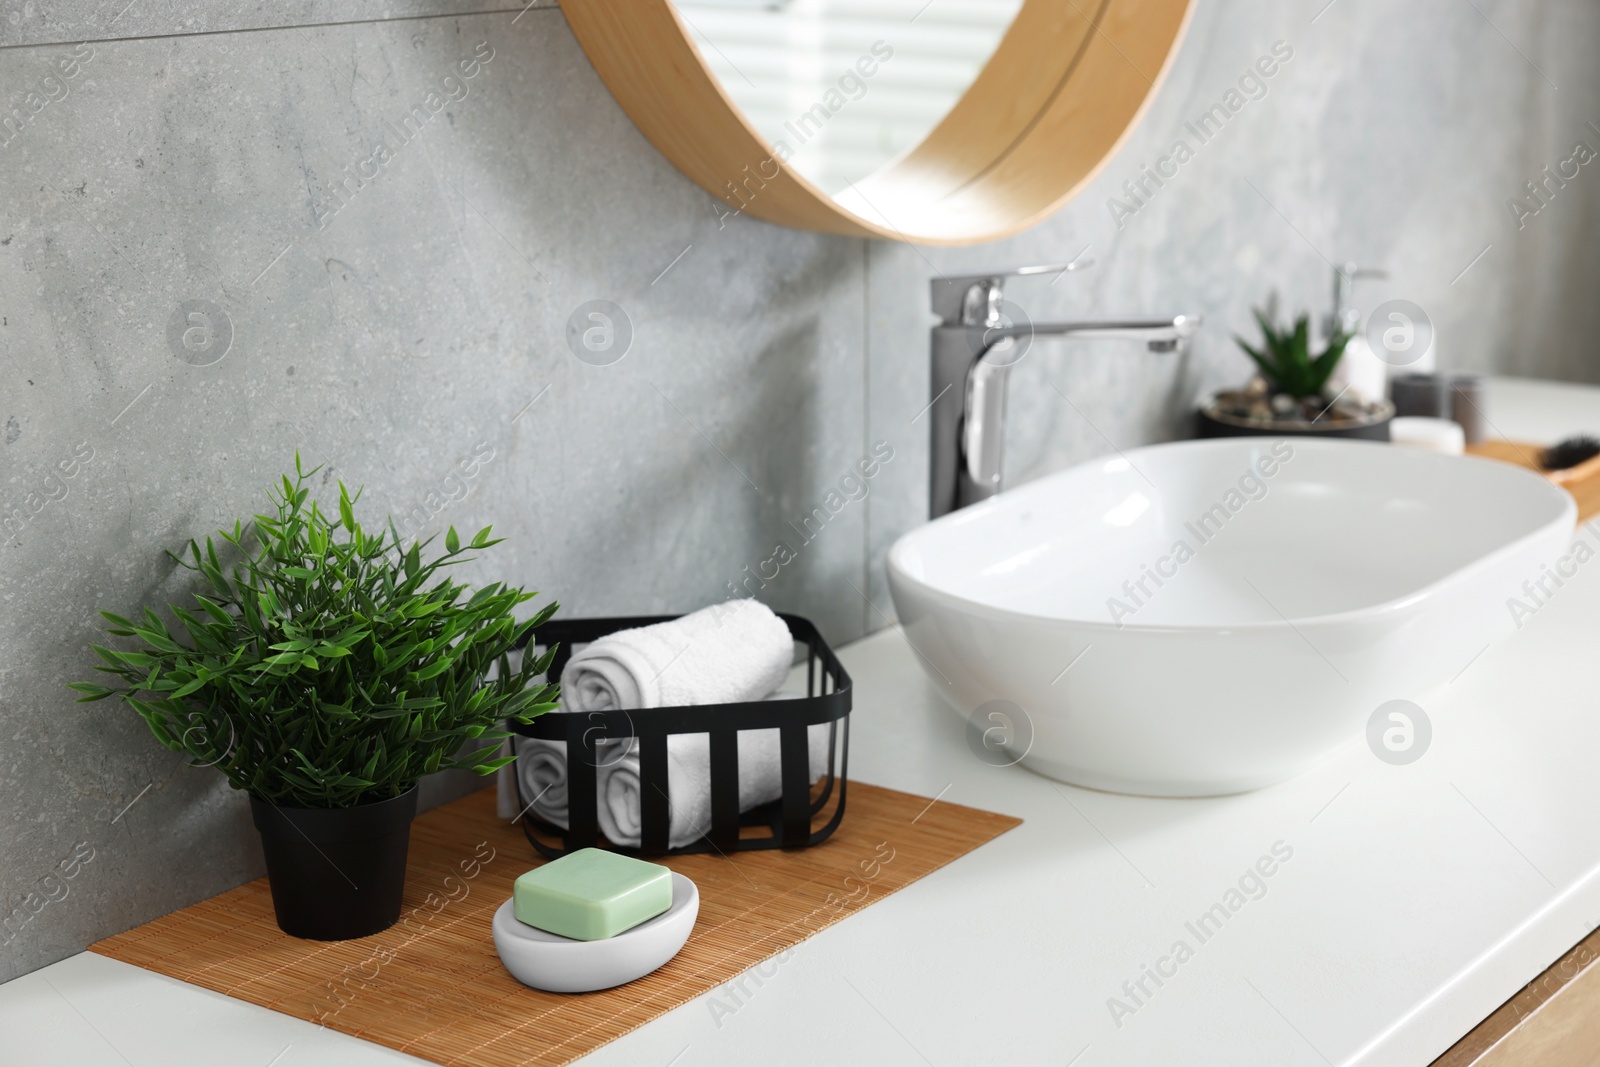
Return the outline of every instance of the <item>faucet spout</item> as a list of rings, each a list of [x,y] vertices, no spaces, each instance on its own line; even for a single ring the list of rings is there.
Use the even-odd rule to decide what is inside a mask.
[[[1166,318],[1098,320],[1033,323],[990,327],[985,336],[996,343],[1009,339],[1035,337],[1059,337],[1083,340],[1098,339],[1122,339],[1143,340],[1152,345],[1174,345],[1193,336],[1203,323],[1203,316],[1181,314]]]
[[[1112,339],[1143,340],[1153,352],[1174,352],[1201,328],[1203,315],[1183,314],[1163,318],[1139,318],[983,325],[944,323],[932,329],[933,412],[930,511],[934,518],[996,495],[1003,488],[1003,453],[1008,370],[1026,353],[1026,343],[1037,336],[1081,340]],[[950,391],[959,402],[938,403]]]

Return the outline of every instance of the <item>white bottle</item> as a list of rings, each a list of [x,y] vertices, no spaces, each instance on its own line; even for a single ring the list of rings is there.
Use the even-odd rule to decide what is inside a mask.
[[[1387,392],[1388,366],[1373,351],[1362,334],[1357,333],[1348,340],[1336,377],[1343,379],[1338,384],[1339,389],[1349,388],[1350,392],[1367,401],[1383,400]]]

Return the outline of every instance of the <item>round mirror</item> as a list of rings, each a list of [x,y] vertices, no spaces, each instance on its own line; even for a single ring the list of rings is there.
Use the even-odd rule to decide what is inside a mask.
[[[708,68],[751,125],[801,175],[832,196],[865,179],[924,140],[969,89],[1016,16],[1022,0],[881,0],[868,4],[838,0],[672,0]]]
[[[727,205],[723,215],[746,215],[803,229],[938,244],[964,244],[993,239],[1024,228],[1056,209],[1092,176],[1141,113],[1174,53],[1193,0],[630,0],[562,0],[569,23],[606,84],[643,133],[678,167]]]

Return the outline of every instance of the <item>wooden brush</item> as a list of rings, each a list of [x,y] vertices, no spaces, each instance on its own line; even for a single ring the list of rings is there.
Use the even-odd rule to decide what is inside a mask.
[[[1590,435],[1577,435],[1565,439],[1543,450],[1540,456],[1540,463],[1545,471],[1567,470],[1600,455],[1600,439]]]

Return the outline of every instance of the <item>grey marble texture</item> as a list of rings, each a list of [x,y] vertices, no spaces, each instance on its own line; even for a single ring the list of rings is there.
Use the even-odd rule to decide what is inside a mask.
[[[0,951],[0,979],[46,964],[93,941],[261,873],[244,799],[160,748],[125,708],[74,704],[63,683],[88,676],[98,608],[124,611],[184,592],[163,552],[249,512],[297,448],[420,532],[492,524],[509,540],[476,570],[545,591],[571,615],[688,610],[724,596],[784,543],[797,554],[758,594],[776,607],[809,614],[839,643],[891,621],[882,553],[926,515],[927,277],[938,271],[1093,257],[1089,272],[1014,286],[1011,297],[1035,317],[1197,310],[1211,325],[1188,354],[1156,355],[1130,344],[1039,344],[1013,381],[1010,474],[1022,481],[1099,454],[1179,436],[1196,397],[1247,372],[1229,337],[1274,287],[1293,305],[1324,309],[1331,259],[1384,264],[1394,275],[1364,298],[1409,297],[1435,317],[1446,365],[1595,381],[1596,168],[1590,165],[1520,229],[1506,202],[1580,138],[1600,147],[1599,12],[1582,0],[1422,0],[1399,11],[1371,0],[1200,0],[1184,49],[1137,131],[1075,202],[1036,229],[988,247],[930,250],[789,231],[744,218],[719,222],[713,201],[655,152],[613,103],[555,10],[445,2],[267,5],[136,2],[108,33],[90,33],[98,6],[12,2],[0,8],[0,46],[0,73],[0,94],[29,117],[0,135],[0,513],[0,864],[0,913],[9,913],[82,841],[96,857]],[[1120,229],[1105,203],[1281,39],[1296,52],[1267,88]],[[569,315],[597,298],[622,307],[634,331],[627,356],[605,367],[578,360],[566,343]],[[795,529],[881,440],[895,451],[867,492],[807,539]],[[430,782],[433,800],[471,787]],[[451,471],[477,455],[472,479]]]
[[[557,7],[557,0],[522,0],[518,3],[489,0],[5,0],[0,3],[0,47],[125,39],[147,36],[186,35],[492,13],[519,15],[526,9]]]

